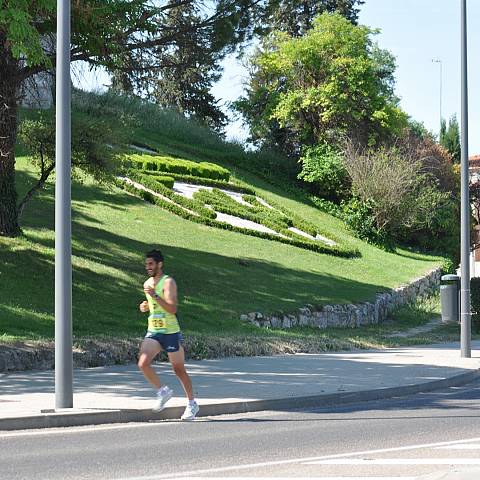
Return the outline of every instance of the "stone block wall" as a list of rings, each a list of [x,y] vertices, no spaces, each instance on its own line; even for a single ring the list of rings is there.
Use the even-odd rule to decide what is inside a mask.
[[[440,287],[441,270],[438,268],[431,271],[423,277],[415,280],[407,285],[399,287],[388,292],[377,294],[375,299],[371,302],[351,304],[325,305],[317,308],[310,304],[300,308],[295,312],[284,313],[279,312],[268,315],[258,312],[253,312],[241,315],[240,320],[265,328],[281,328],[286,329],[297,326],[309,326],[318,328],[339,327],[346,327],[355,328],[364,325],[381,323],[386,320],[391,312],[398,307],[414,302],[419,298],[431,295]]]

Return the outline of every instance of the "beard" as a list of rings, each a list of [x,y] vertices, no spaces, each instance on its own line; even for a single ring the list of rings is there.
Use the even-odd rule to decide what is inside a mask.
[[[156,267],[155,269],[149,270],[148,269],[147,273],[149,276],[150,277],[155,277],[155,276],[157,273],[158,269]]]

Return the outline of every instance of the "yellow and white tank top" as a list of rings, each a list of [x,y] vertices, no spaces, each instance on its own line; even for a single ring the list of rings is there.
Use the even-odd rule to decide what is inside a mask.
[[[148,302],[150,313],[148,320],[148,332],[167,334],[171,334],[179,332],[180,330],[179,324],[176,315],[168,312],[159,305],[152,296],[147,293],[146,296]],[[165,281],[170,276],[166,275],[163,275],[155,287],[156,294],[160,296],[161,299],[164,299],[163,289]]]

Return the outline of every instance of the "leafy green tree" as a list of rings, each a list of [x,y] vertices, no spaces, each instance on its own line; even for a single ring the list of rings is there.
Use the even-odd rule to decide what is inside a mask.
[[[226,52],[222,44],[218,42],[218,32],[204,27],[193,32],[187,26],[199,23],[201,16],[199,3],[191,2],[178,3],[174,0],[170,0],[177,5],[169,11],[165,21],[165,26],[179,32],[175,47],[158,48],[155,53],[163,67],[157,70],[150,70],[141,76],[138,69],[132,68],[138,61],[134,55],[125,55],[122,59],[125,71],[112,71],[112,88],[117,91],[144,96],[168,108],[174,108],[188,116],[194,116],[207,125],[220,132],[228,120],[210,91],[213,85],[221,76],[221,62]],[[312,27],[314,17],[324,12],[337,12],[353,23],[357,21],[359,10],[357,6],[364,4],[363,0],[267,0],[255,2],[252,6],[253,26],[250,34],[265,36],[273,30],[284,31],[293,36],[301,36]]]
[[[461,153],[460,132],[459,125],[455,114],[450,118],[447,129],[446,121],[442,119],[439,142],[449,152],[453,159],[454,163],[460,163]]]
[[[407,117],[400,109],[394,93],[394,78],[395,60],[389,52],[381,49],[372,42],[371,37],[375,32],[367,27],[354,25],[339,14],[324,14],[316,18],[313,29],[300,38],[293,38],[284,33],[278,33],[264,43],[262,48],[251,58],[251,71],[245,94],[235,105],[250,128],[252,140],[256,143],[280,149],[289,155],[298,158],[303,145],[327,144],[333,147],[339,146],[345,137],[355,138],[361,145],[373,144],[384,137],[401,132],[407,123]]]
[[[72,2],[72,20],[71,61],[87,61],[92,65],[104,66],[109,71],[142,73],[164,67],[164,56],[158,53],[174,47],[179,39],[202,29],[210,29],[217,51],[231,51],[234,45],[245,40],[252,31],[252,17],[255,13],[256,0],[214,0],[195,23],[185,25],[180,29],[173,29],[165,23],[168,13],[180,5],[191,3],[203,5],[200,0],[180,0],[165,2],[146,0],[85,0]],[[55,62],[55,51],[48,46],[55,43],[44,39],[53,39],[56,29],[56,0],[0,0],[0,236],[16,236],[19,232],[17,196],[15,185],[15,162],[14,149],[17,132],[17,113],[18,93],[23,82],[34,74],[52,69]]]

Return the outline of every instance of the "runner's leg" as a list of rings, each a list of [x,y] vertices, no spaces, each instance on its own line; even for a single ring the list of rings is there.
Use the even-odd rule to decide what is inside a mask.
[[[159,343],[155,340],[149,338],[145,338],[141,345],[139,357],[138,362],[138,366],[144,375],[147,380],[158,390],[161,386],[160,380],[155,371],[151,366],[151,364],[156,355],[161,351],[161,347]]]
[[[186,395],[189,400],[193,400],[194,399],[192,383],[190,378],[185,368],[185,363],[184,350],[181,345],[177,352],[168,352],[168,356],[171,363],[174,371],[176,375],[179,379],[184,389]]]

